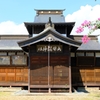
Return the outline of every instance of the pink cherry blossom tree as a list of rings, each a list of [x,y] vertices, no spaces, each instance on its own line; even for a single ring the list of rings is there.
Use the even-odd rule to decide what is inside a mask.
[[[76,33],[81,33],[85,30],[83,29],[87,27],[89,31],[89,34],[88,32],[86,36],[85,34],[82,38],[82,42],[85,43],[86,43],[90,40],[89,35],[93,33],[95,30],[100,29],[100,18],[98,18],[98,19],[94,21],[90,21],[86,20],[78,27],[77,28]]]

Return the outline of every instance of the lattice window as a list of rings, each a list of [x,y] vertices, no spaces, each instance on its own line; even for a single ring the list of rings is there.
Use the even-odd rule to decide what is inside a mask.
[[[96,57],[100,57],[100,52],[97,52],[96,55]]]
[[[86,56],[94,56],[94,53],[92,52],[86,52]]]
[[[77,57],[82,56],[84,56],[84,52],[77,52],[76,55]]]
[[[71,57],[75,57],[75,53],[71,53]]]
[[[27,57],[25,56],[12,56],[12,64],[15,65],[26,65],[27,63]]]
[[[7,52],[0,52],[0,56],[6,56],[7,54]]]
[[[10,65],[10,57],[8,56],[0,56],[0,65]]]
[[[8,55],[11,55],[9,56],[14,55],[15,55],[15,52],[9,52]]]
[[[24,52],[17,52],[17,55],[24,55]]]

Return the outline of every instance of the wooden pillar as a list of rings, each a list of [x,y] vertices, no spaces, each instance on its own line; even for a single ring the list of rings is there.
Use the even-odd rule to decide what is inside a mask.
[[[28,92],[30,92],[30,48],[27,49],[29,49],[29,53],[28,62]]]
[[[50,82],[50,53],[49,49],[50,47],[50,43],[48,43],[48,85],[49,89],[48,87],[48,93],[51,93]]]
[[[71,47],[69,45],[69,92],[72,93],[72,87],[71,74]]]

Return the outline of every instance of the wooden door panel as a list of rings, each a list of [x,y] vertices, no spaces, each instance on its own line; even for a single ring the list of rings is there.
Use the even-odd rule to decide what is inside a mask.
[[[66,56],[55,56],[57,57],[54,56],[49,59],[51,59],[50,64],[52,67],[52,69],[50,70],[52,73],[53,74],[51,78],[52,78],[50,82],[50,84],[55,85],[64,85],[69,84],[69,66],[68,68],[69,64],[69,58]]]
[[[62,85],[69,84],[69,71],[67,70],[69,70],[65,65],[65,70],[62,70],[62,66],[60,66],[60,69],[58,66],[54,66],[54,85]],[[64,67],[64,66],[63,65],[63,67]]]
[[[50,56],[49,67],[49,84],[52,85],[62,85],[69,84],[69,66],[68,68],[69,64],[69,58],[66,56]],[[31,74],[30,79],[30,84],[33,85],[47,85],[48,83],[48,57],[46,56],[31,56],[30,67],[31,65],[30,70],[30,76]],[[34,58],[35,57],[37,58]]]
[[[31,60],[30,64],[31,62],[30,75],[31,73],[30,80],[30,84],[33,85],[47,85],[48,83],[48,69],[47,64],[48,66],[47,60],[47,56],[42,56],[44,57],[38,56],[33,56],[32,58],[31,56]],[[34,60],[34,61],[33,62],[33,60]]]
[[[48,69],[46,65],[43,65],[43,63],[38,63],[38,64],[33,66],[32,64],[31,69],[30,73],[31,75],[30,78],[31,76],[30,83],[32,85],[47,85],[48,83],[48,71],[47,73]]]

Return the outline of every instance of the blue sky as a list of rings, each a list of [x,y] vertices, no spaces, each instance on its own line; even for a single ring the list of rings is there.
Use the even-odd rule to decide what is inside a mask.
[[[100,17],[100,13],[98,13],[100,10],[100,0],[68,0],[0,0],[0,35],[20,35],[18,34],[25,35],[25,34],[27,35],[28,33],[24,25],[24,22],[34,22],[34,17],[36,14],[35,10],[33,9],[65,9],[65,11],[63,13],[65,17],[65,21],[68,22],[76,22],[75,27],[73,29],[71,34],[76,34],[75,32],[76,28],[80,25],[82,21],[87,20],[94,20]],[[86,31],[85,33],[87,33]]]
[[[34,10],[35,9],[67,9],[64,12],[65,17],[67,14],[71,14],[80,9],[81,6],[84,6],[88,4],[89,5],[94,6],[98,4],[100,4],[100,0],[94,1],[96,0],[0,0],[0,23],[3,22],[8,21],[12,21],[17,24],[19,24],[25,22],[29,22],[27,21],[31,22],[34,21],[34,17],[36,13]]]

